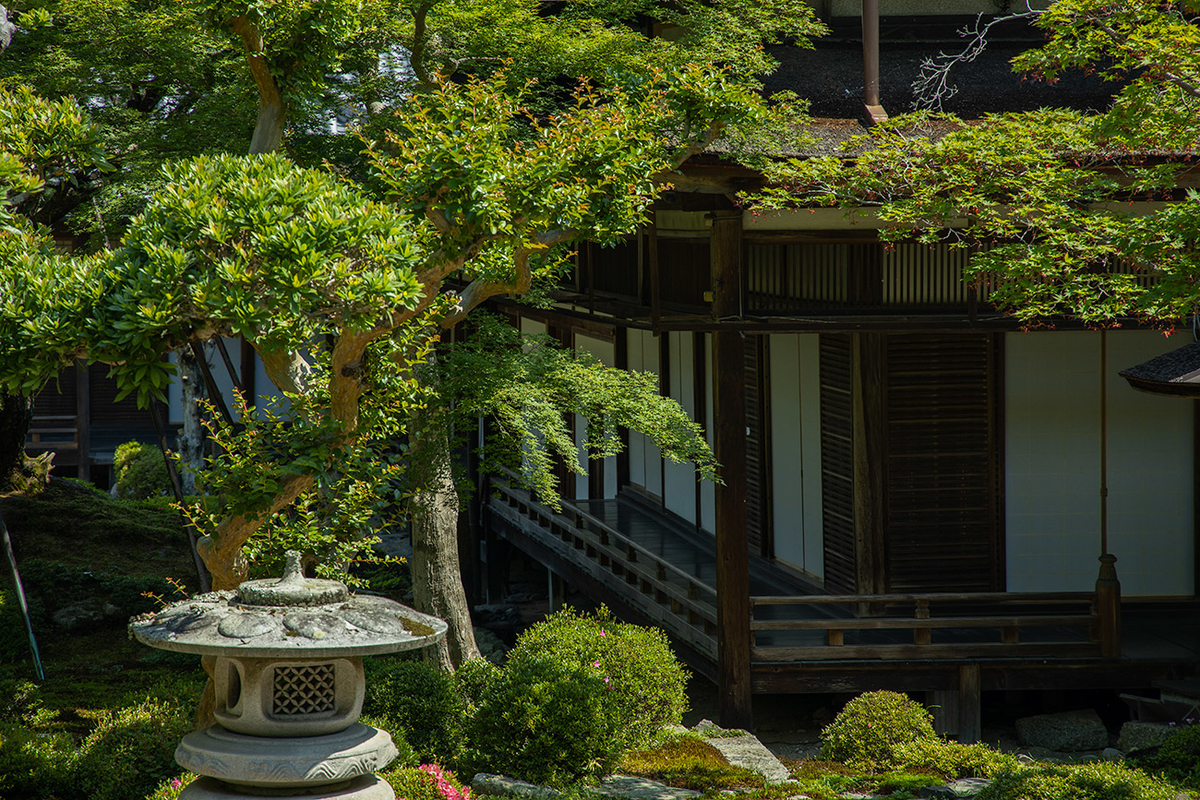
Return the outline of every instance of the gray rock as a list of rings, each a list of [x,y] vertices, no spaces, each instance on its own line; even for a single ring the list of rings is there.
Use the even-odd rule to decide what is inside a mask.
[[[1125,756],[1125,753],[1118,749],[1109,747],[1104,749],[1100,756],[1101,760],[1107,761],[1118,762],[1123,760]]]
[[[1059,752],[1075,752],[1089,750],[1100,750],[1108,746],[1108,731],[1094,710],[1085,710],[1033,716],[1017,720],[1016,727],[1021,742],[1025,745],[1040,747]]]
[[[717,749],[726,759],[733,766],[749,769],[762,775],[768,784],[778,784],[790,780],[790,771],[754,736],[749,734],[738,737],[718,737],[709,739],[708,743]]]
[[[605,797],[616,798],[623,800],[684,800],[700,796],[701,792],[693,790],[671,787],[648,778],[622,775],[611,775],[603,780],[600,787],[595,793]]]
[[[77,601],[54,612],[53,618],[55,625],[69,632],[77,630],[89,625],[93,625],[112,618],[111,614],[106,614],[106,605],[95,599]]]
[[[477,773],[472,780],[471,786],[474,790],[481,793],[502,795],[529,798],[536,800],[554,800],[562,795],[559,791],[505,776],[485,773]]]
[[[1172,730],[1171,726],[1161,723],[1134,721],[1130,721],[1121,726],[1117,748],[1126,753],[1131,753],[1160,746],[1165,740]]]
[[[507,654],[508,648],[500,638],[486,628],[474,627],[474,632],[476,643],[482,656],[493,664],[500,665],[504,663]]]
[[[958,800],[964,798],[974,798],[993,782],[989,779],[979,778],[962,778],[941,786],[926,787],[918,792],[918,796],[930,800]]]

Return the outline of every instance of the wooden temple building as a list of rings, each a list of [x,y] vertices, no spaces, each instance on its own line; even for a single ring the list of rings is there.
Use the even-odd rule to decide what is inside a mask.
[[[483,493],[488,554],[503,541],[541,560],[557,576],[624,614],[668,629],[695,669],[719,683],[723,725],[749,725],[752,694],[893,690],[936,693],[943,729],[969,741],[978,737],[981,691],[1032,689],[1145,689],[1193,674],[1200,651],[1200,618],[1196,614],[1198,463],[1197,400],[1136,392],[1118,373],[1193,338],[1128,327],[1096,332],[1059,319],[1049,329],[1025,331],[989,306],[988,287],[963,282],[964,251],[915,244],[883,245],[872,214],[825,210],[755,214],[738,206],[732,195],[762,183],[757,173],[705,154],[687,163],[643,230],[617,248],[581,247],[574,272],[550,310],[502,306],[522,331],[546,333],[611,365],[646,371],[703,426],[722,466],[722,484],[698,482],[690,465],[667,462],[642,435],[627,433],[628,450],[569,481],[561,514],[497,476]],[[826,152],[888,111],[905,109],[920,58],[963,19],[908,13],[874,20],[883,37],[872,77],[872,19],[838,16],[834,2],[832,40],[787,57],[773,80],[812,98],[817,152]],[[1111,88],[1080,74],[1055,87],[1022,85],[1006,64],[1017,50],[1036,45],[1037,33],[1025,30],[962,70],[960,92],[944,105],[963,116],[1052,105],[1103,108]]]
[[[1200,458],[1197,400],[1136,392],[1118,373],[1192,339],[1129,326],[1104,333],[1059,321],[1053,329],[1025,331],[989,306],[988,289],[963,282],[964,252],[912,244],[884,247],[871,214],[821,210],[754,215],[737,205],[732,195],[761,183],[761,176],[712,154],[687,163],[643,230],[615,249],[581,246],[573,274],[547,310],[500,303],[515,325],[591,353],[609,365],[657,373],[662,393],[674,398],[703,426],[722,466],[722,484],[698,481],[691,465],[667,462],[643,435],[626,432],[626,451],[565,482],[562,511],[554,511],[500,475],[487,477],[473,540],[462,547],[469,591],[480,596],[505,547],[516,547],[622,615],[666,628],[690,664],[720,686],[722,725],[748,726],[754,693],[827,693],[879,689],[936,693],[943,729],[970,741],[978,736],[981,691],[1086,688],[1146,689],[1194,674],[1200,646],[1197,588]],[[812,99],[817,152],[828,151],[889,110],[904,110],[921,57],[951,44],[955,28],[996,4],[982,0],[914,2],[864,0],[821,0],[835,35],[812,51],[778,52],[783,63],[768,88],[791,88]],[[960,91],[944,105],[961,116],[1055,105],[1103,108],[1112,87],[1087,76],[1065,75],[1056,86],[1023,84],[1006,64],[1041,36],[1026,29],[1004,38],[956,75]],[[97,378],[84,369],[59,400],[39,397],[34,449],[49,447],[57,424],[76,445],[81,471],[94,461],[100,430],[137,425],[150,441],[149,416],[96,397]],[[251,354],[233,354],[251,396],[256,368]]]

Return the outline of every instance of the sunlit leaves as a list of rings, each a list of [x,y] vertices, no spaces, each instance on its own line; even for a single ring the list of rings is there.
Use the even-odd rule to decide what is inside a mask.
[[[607,368],[589,355],[563,350],[546,337],[527,336],[491,316],[478,318],[479,327],[469,342],[452,346],[439,358],[434,386],[461,426],[469,430],[470,421],[482,415],[495,422],[483,456],[487,466],[509,468],[537,491],[544,502],[556,503],[558,488],[552,467],[557,457],[571,469],[579,469],[579,451],[565,421],[573,414],[584,416],[589,427],[582,448],[584,455],[594,459],[615,455],[621,448],[619,429],[623,427],[645,434],[672,462],[693,462],[700,477],[714,478],[715,462],[701,431],[677,402],[658,393],[657,375]]]
[[[104,300],[97,312],[97,337],[90,347],[93,357],[117,363],[160,358],[170,349],[194,338],[208,338],[216,333],[245,336],[254,346],[269,350],[299,350],[318,335],[341,328],[372,328],[396,309],[415,304],[420,292],[413,267],[418,254],[406,223],[389,208],[373,203],[326,173],[296,168],[280,156],[201,158],[166,168],[167,187],[155,197],[106,264]],[[124,367],[115,371],[122,382],[139,380]]]

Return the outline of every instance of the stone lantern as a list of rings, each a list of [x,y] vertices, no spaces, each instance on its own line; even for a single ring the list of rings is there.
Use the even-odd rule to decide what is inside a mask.
[[[175,752],[177,763],[201,776],[179,795],[188,800],[228,800],[257,796],[311,800],[395,800],[392,788],[374,774],[398,755],[389,733],[357,722],[366,690],[361,656],[420,648],[438,641],[445,635],[447,623],[386,599],[367,595],[353,595],[338,581],[304,578],[298,553],[289,552],[283,578],[246,581],[235,591],[211,592],[132,621],[129,630],[140,641],[152,647],[216,657],[213,674],[216,696],[215,725],[186,735]]]

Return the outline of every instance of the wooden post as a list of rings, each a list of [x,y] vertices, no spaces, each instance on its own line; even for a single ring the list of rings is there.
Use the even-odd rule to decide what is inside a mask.
[[[971,744],[979,741],[981,733],[981,679],[979,664],[960,666],[959,675],[959,715],[958,742],[965,744]]]
[[[90,481],[90,377],[89,368],[85,361],[77,359],[75,364],[76,374],[76,425],[78,444],[78,478],[82,481]],[[112,479],[115,483],[115,471]]]
[[[931,629],[927,627],[916,627],[914,630],[914,644],[927,645],[931,643]],[[928,620],[930,617],[928,600],[916,600],[915,619],[920,620]]]
[[[885,334],[853,333],[851,338],[854,510],[857,592],[863,594],[886,594],[883,535],[884,515],[884,478],[885,456],[883,440],[884,408],[886,388],[884,374]],[[859,603],[859,615],[882,615],[882,604]]]
[[[718,662],[717,667],[720,696],[720,723],[723,727],[750,729],[752,723],[750,657],[750,617],[746,507],[746,464],[743,342],[739,331],[714,332],[714,449],[723,482],[715,487],[715,510]],[[738,316],[742,238],[741,211],[714,213],[710,249],[714,316],[718,319]]]
[[[1097,608],[1099,616],[1101,653],[1103,657],[1114,658],[1121,656],[1121,631],[1120,586],[1115,569],[1116,556],[1109,554],[1099,556],[1101,565],[1096,585]]]

